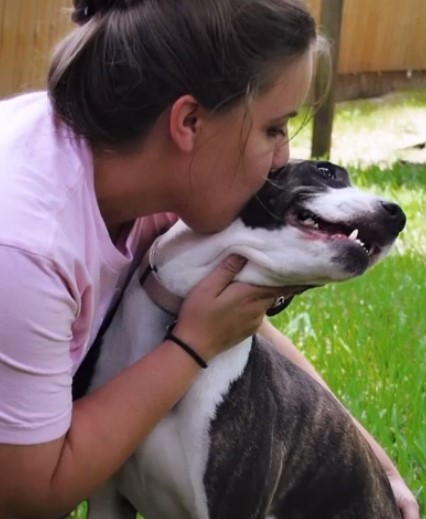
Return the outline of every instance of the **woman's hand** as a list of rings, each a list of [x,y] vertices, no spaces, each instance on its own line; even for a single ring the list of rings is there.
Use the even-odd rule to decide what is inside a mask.
[[[296,286],[288,289],[255,286],[232,281],[247,261],[239,255],[230,255],[216,269],[194,287],[185,300],[181,310],[174,334],[191,346],[207,360],[240,342],[257,331],[263,320],[266,310],[271,307],[278,296],[285,296],[292,295],[296,290]]]
[[[397,503],[401,512],[403,519],[420,519],[420,511],[419,506],[415,497],[397,471],[390,474],[388,474],[389,481]]]

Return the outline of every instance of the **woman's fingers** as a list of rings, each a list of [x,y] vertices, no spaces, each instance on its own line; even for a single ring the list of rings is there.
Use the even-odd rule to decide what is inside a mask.
[[[234,254],[226,258],[207,276],[197,285],[198,289],[206,291],[214,297],[219,295],[227,288],[234,278],[243,268],[247,261],[244,257]]]
[[[420,519],[420,513],[419,506],[415,497],[402,478],[398,474],[396,475],[389,476],[389,479],[394,496],[402,514],[403,519]]]
[[[176,334],[183,340],[187,340],[199,353],[204,352],[207,357],[212,357],[224,350],[236,344],[257,331],[267,310],[273,306],[279,297],[289,297],[300,291],[302,287],[262,287],[233,281],[236,275],[246,263],[245,259],[237,255],[230,255],[193,289],[184,301],[175,330]]]

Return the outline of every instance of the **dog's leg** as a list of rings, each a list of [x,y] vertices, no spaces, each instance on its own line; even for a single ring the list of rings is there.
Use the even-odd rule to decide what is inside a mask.
[[[110,480],[91,496],[89,502],[89,509],[87,519],[136,519],[136,511],[116,490],[111,480]]]

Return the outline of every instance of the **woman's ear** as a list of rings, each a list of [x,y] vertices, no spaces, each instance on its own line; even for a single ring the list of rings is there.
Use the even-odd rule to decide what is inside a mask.
[[[193,96],[189,95],[185,95],[177,99],[172,106],[170,111],[169,128],[171,137],[180,150],[187,153],[192,152],[195,146],[195,142],[200,125],[200,118],[202,110],[199,104]]]

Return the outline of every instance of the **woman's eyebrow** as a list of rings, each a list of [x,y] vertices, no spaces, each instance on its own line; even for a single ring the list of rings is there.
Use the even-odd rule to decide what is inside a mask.
[[[281,116],[274,118],[272,122],[280,121],[286,119],[295,117],[299,114],[298,113],[297,111],[293,111],[288,113],[287,113]]]

